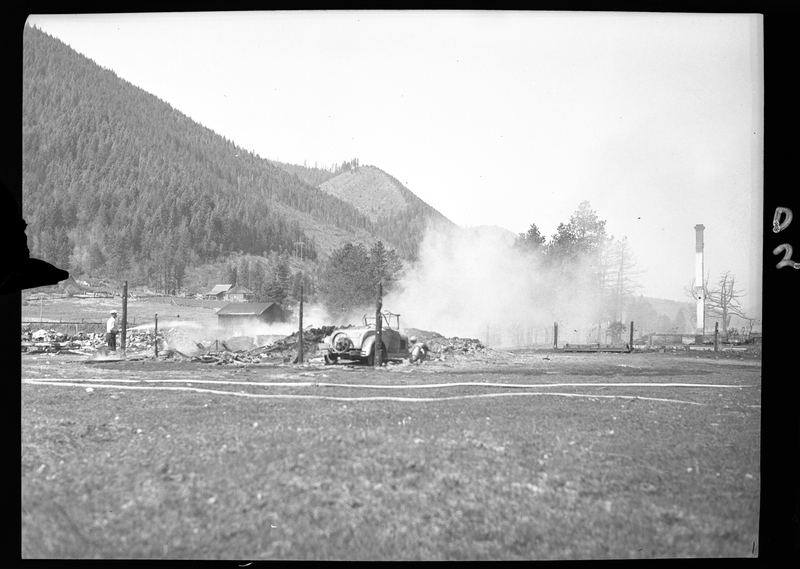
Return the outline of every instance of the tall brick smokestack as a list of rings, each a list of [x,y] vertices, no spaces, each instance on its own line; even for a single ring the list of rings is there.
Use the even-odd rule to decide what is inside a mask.
[[[696,268],[695,289],[695,296],[697,300],[696,315],[697,326],[696,331],[696,335],[703,335],[705,330],[705,313],[704,309],[705,297],[705,293],[703,285],[704,265],[704,241],[703,237],[704,227],[701,223],[695,226],[696,236],[696,255],[695,264]]]

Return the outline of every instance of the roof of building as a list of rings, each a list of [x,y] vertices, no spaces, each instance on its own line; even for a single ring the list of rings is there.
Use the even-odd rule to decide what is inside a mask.
[[[234,285],[228,284],[217,284],[210,290],[205,294],[215,295],[226,292]]]
[[[280,310],[280,306],[273,302],[267,303],[240,303],[234,302],[226,305],[219,309],[216,314],[218,315],[228,315],[255,316],[260,315],[267,311],[270,307],[274,306]]]
[[[239,285],[237,285],[227,290],[227,294],[254,294],[253,291],[243,286]]]

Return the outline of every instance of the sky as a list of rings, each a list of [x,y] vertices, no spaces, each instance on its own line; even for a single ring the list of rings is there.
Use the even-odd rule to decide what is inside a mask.
[[[731,271],[747,296],[740,301],[745,308],[761,303],[763,179],[763,34],[759,15],[570,12],[412,11],[300,11],[74,15],[34,15],[27,20],[122,78],[165,101],[198,122],[259,156],[290,163],[327,166],[354,158],[390,173],[428,204],[462,227],[497,226],[522,234],[534,223],[547,238],[587,199],[615,238],[627,237],[639,264],[640,295],[685,301],[684,289],[695,277],[695,224],[705,225],[705,268],[712,281],[723,271]]]

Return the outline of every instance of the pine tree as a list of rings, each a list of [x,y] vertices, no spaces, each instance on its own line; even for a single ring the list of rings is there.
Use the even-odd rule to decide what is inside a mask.
[[[267,294],[271,301],[281,306],[285,306],[287,300],[289,295],[290,287],[290,281],[291,275],[289,267],[288,255],[283,254],[278,257],[278,261],[274,271],[272,280],[267,289]]]
[[[374,275],[370,275],[369,262],[369,254],[365,247],[360,244],[347,243],[332,253],[322,272],[320,289],[321,299],[324,306],[332,315],[345,313],[355,308],[368,307],[374,302],[375,290],[373,281]]]
[[[535,254],[543,254],[545,245],[546,239],[541,233],[537,225],[533,222],[527,232],[519,234],[516,243],[517,246],[522,248],[525,250]]]
[[[379,282],[383,284],[383,289],[385,294],[391,291],[394,283],[402,270],[402,263],[394,250],[387,249],[384,245],[382,241],[377,241],[369,251],[367,272],[370,286],[374,289]]]

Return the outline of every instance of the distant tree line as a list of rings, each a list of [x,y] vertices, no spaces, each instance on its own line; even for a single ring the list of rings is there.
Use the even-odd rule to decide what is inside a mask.
[[[535,294],[540,297],[540,306],[554,321],[560,318],[553,307],[585,304],[592,307],[593,313],[580,316],[598,325],[595,340],[601,342],[607,338],[600,336],[603,327],[611,334],[613,340],[618,341],[625,337],[624,315],[640,324],[657,325],[648,302],[642,298],[636,299],[634,294],[639,287],[637,279],[636,259],[626,238],[616,239],[605,231],[606,221],[601,219],[588,201],[583,201],[567,222],[559,224],[554,235],[548,241],[534,222],[525,233],[518,234],[516,246],[530,256],[550,277]],[[558,299],[554,303],[548,299]]]
[[[620,323],[624,312],[629,306],[638,285],[636,281],[635,258],[626,239],[618,240],[606,233],[606,221],[600,219],[588,201],[583,201],[572,215],[567,223],[560,223],[548,242],[534,222],[525,233],[519,234],[516,245],[537,261],[551,276],[548,290],[537,291],[544,298],[558,298],[557,304],[542,302],[542,306],[566,306],[588,300],[588,305],[595,307],[595,313],[582,315],[599,326]],[[553,320],[560,316],[552,313]]]
[[[560,223],[554,235],[548,241],[534,223],[526,232],[518,235],[515,245],[536,260],[542,268],[554,276],[548,286],[536,293],[544,299],[559,298],[559,303],[542,302],[542,307],[566,305],[571,297],[576,302],[588,294],[596,311],[592,316],[599,327],[604,323],[616,338],[624,339],[623,314],[628,322],[633,321],[638,332],[679,333],[692,333],[695,323],[695,313],[681,307],[673,318],[656,312],[643,296],[634,294],[639,288],[636,258],[626,238],[616,239],[605,231],[606,221],[599,218],[588,201],[583,201],[567,223]],[[725,332],[733,314],[746,319],[737,300],[743,292],[734,288],[735,278],[728,272],[723,272],[716,287],[709,287],[708,282],[704,283],[707,316],[720,318]],[[694,282],[686,291],[687,296],[694,298]],[[551,316],[554,320],[558,315],[552,312]]]
[[[403,262],[394,250],[387,248],[381,241],[377,241],[369,248],[362,244],[349,242],[336,249],[324,262],[310,263],[286,252],[262,257],[243,255],[229,259],[216,284],[241,285],[253,291],[253,302],[274,302],[285,308],[297,306],[302,292],[304,302],[322,305],[331,316],[350,316],[353,310],[369,309],[374,307],[377,298],[378,282],[382,284],[384,294],[391,292],[402,275],[404,267]]]

